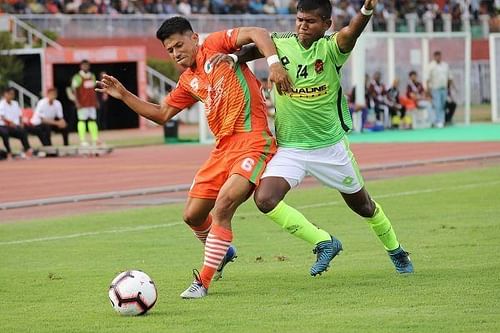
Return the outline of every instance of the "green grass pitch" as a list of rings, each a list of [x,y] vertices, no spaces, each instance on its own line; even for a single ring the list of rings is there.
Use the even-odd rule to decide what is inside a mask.
[[[284,232],[258,212],[251,201],[241,207],[234,220],[235,240],[239,256],[236,262],[229,265],[222,280],[213,283],[207,298],[199,300],[181,300],[178,295],[192,282],[191,269],[200,267],[203,247],[181,221],[182,205],[176,205],[50,220],[0,224],[0,332],[339,332],[500,332],[500,326],[500,216],[500,166],[459,172],[369,182],[367,186],[372,195],[380,202],[391,219],[402,244],[411,252],[416,271],[415,275],[403,276],[396,274],[383,248],[364,221],[348,210],[336,192],[318,187],[292,191],[287,200],[317,224],[343,240],[344,250],[327,273],[313,279],[308,273],[314,258],[310,246]],[[113,311],[107,297],[108,284],[118,272],[127,269],[142,269],[155,279],[159,293],[158,303],[147,316],[122,318]]]

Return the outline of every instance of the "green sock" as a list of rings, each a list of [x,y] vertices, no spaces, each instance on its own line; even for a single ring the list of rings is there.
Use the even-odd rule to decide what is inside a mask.
[[[374,202],[376,206],[376,209],[373,217],[366,219],[368,223],[377,236],[383,244],[386,250],[389,251],[397,249],[399,247],[399,243],[391,223],[378,203]]]
[[[280,201],[274,209],[266,214],[269,218],[291,234],[315,246],[318,242],[330,240],[331,238],[329,233],[319,228],[307,220],[300,212],[284,203],[284,201]]]
[[[89,120],[88,123],[88,127],[91,137],[92,141],[95,142],[98,140],[98,127],[96,122],[92,120]]]
[[[86,125],[85,121],[80,120],[77,124],[77,129],[79,137],[81,142],[83,142],[85,141],[86,133]]]

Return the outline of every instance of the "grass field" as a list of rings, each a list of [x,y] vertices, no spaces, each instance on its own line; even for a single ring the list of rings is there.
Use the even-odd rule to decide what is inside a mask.
[[[177,296],[192,282],[191,269],[200,266],[203,248],[181,221],[181,205],[132,210],[116,213],[79,216],[64,219],[33,221],[0,225],[0,332],[328,332],[500,332],[499,256],[500,246],[500,166],[463,172],[369,182],[368,187],[372,194],[385,208],[404,246],[411,252],[416,271],[412,276],[398,276],[383,249],[365,223],[346,208],[336,193],[322,188],[301,189],[291,193],[287,201],[299,208],[315,222],[343,240],[345,251],[338,257],[329,272],[317,278],[310,277],[307,272],[314,259],[310,246],[285,233],[258,213],[251,202],[240,209],[234,222],[235,244],[240,252],[237,262],[229,265],[223,280],[213,283],[207,299],[185,301]],[[108,284],[118,272],[127,269],[141,269],[153,276],[159,291],[158,303],[147,316],[128,318],[118,316],[112,309],[107,298]]]

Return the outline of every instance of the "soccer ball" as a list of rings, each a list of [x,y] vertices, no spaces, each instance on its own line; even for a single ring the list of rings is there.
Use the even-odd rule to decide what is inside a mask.
[[[122,315],[132,316],[144,314],[153,307],[157,299],[157,292],[156,287],[152,279],[144,272],[137,270],[131,270],[120,273],[111,283],[108,294],[113,308]]]

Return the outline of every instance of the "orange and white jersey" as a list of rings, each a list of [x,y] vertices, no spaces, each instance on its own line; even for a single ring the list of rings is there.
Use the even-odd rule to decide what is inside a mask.
[[[236,42],[239,29],[231,29],[210,34],[199,49],[196,58],[196,66],[188,69],[181,74],[177,87],[166,97],[166,103],[174,107],[181,109],[191,106],[199,100],[204,103],[209,127],[218,141],[223,137],[236,133],[268,131],[265,101],[261,92],[261,85],[246,64],[238,64],[235,69],[224,63],[214,67],[210,65],[209,60],[211,56],[217,53],[232,53],[238,49]]]

